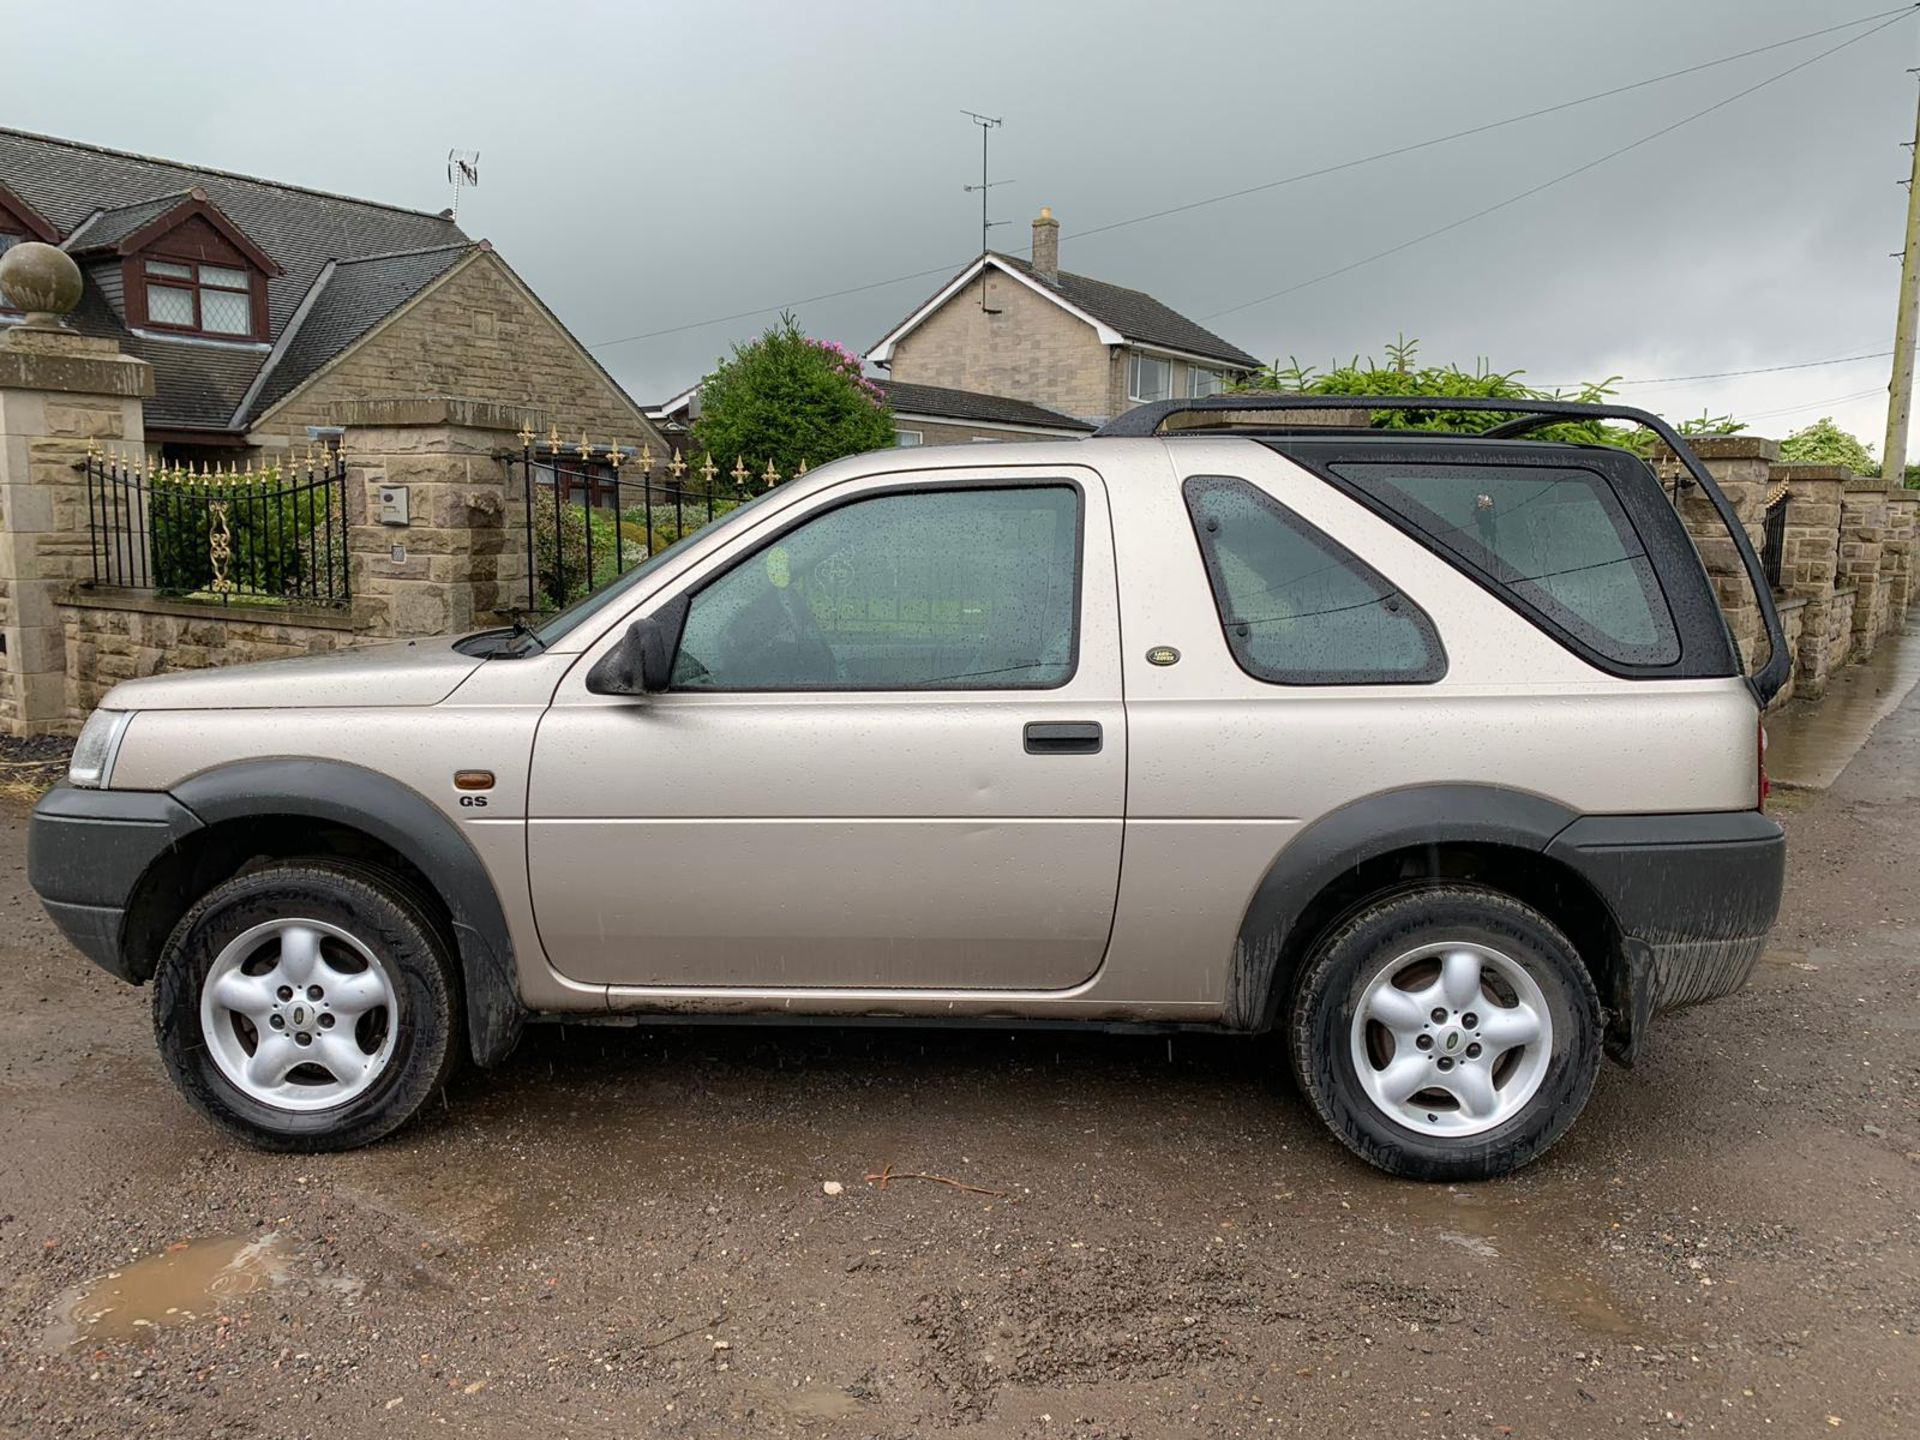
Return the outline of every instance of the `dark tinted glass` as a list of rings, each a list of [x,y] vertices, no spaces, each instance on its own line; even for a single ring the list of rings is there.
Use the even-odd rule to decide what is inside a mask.
[[[1274,683],[1304,685],[1418,683],[1434,681],[1446,672],[1444,652],[1427,616],[1368,565],[1246,481],[1224,477],[1194,477],[1184,489],[1230,649],[1246,673]]]
[[[1044,688],[1066,683],[1074,669],[1079,549],[1079,494],[1066,485],[996,489],[959,488],[879,496],[838,507],[792,530],[702,589],[692,601],[672,674],[676,689],[772,690],[811,689]]]
[[[1333,466],[1334,472],[1401,516],[1443,556],[1501,587],[1525,608],[1610,659],[1633,664],[1666,664],[1678,659],[1680,648],[1666,601],[1639,538],[1603,475],[1583,468],[1553,466],[1348,462]]]

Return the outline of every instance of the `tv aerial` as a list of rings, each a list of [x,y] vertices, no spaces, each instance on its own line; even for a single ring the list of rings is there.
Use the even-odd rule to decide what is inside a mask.
[[[461,193],[465,188],[478,186],[479,180],[479,152],[475,150],[450,149],[447,158],[447,179],[453,191],[452,218],[457,221]]]

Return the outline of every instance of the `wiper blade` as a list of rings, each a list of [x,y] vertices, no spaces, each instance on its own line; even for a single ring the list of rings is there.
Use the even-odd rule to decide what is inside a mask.
[[[527,653],[529,646],[542,651],[546,648],[545,643],[523,615],[515,614],[509,639],[498,653],[517,657]]]

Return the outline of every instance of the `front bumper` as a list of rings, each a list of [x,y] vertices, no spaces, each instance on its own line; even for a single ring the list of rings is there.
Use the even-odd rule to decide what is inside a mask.
[[[1785,836],[1779,825],[1759,811],[1692,814],[1583,817],[1556,836],[1546,851],[1582,875],[1609,907],[1625,938],[1632,992],[1627,1001],[1634,1019],[1732,993],[1748,980],[1778,913],[1784,880]]]
[[[154,862],[202,825],[198,818],[165,793],[80,789],[61,784],[44,796],[33,812],[28,831],[28,880],[55,924],[86,955],[116,977],[138,983],[149,977],[135,972],[125,944],[126,913],[138,882]]]

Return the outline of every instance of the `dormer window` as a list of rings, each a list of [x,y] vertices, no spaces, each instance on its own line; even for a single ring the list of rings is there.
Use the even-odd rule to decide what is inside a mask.
[[[151,327],[233,338],[251,338],[255,335],[252,275],[247,269],[181,260],[146,258],[144,264],[146,319]]]

